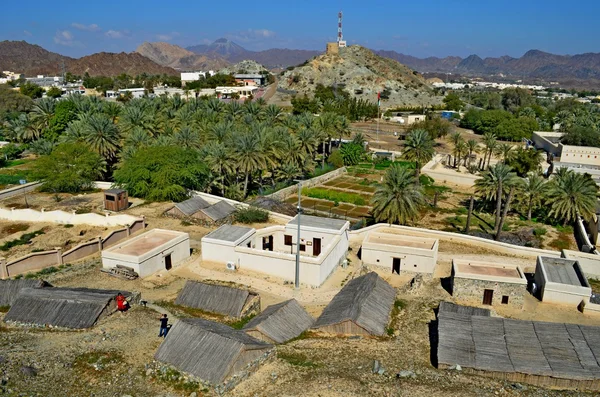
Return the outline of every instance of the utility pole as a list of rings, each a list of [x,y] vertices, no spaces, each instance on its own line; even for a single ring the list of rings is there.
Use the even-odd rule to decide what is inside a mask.
[[[298,194],[297,217],[297,245],[295,273],[295,288],[299,290],[300,283],[299,279],[300,273],[300,239],[301,241],[300,233],[301,229],[300,225],[301,211],[301,196],[302,180],[296,180],[298,183]]]

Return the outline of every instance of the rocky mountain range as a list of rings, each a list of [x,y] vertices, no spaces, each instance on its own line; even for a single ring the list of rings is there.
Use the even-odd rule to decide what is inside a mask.
[[[392,51],[385,51],[381,50],[375,52],[379,55],[394,59],[416,70],[424,72],[457,73],[467,75],[487,76],[501,74],[521,78],[530,78],[561,81],[572,80],[600,80],[600,53],[588,53],[576,55],[558,55],[536,50],[531,50],[525,53],[522,57],[516,58],[508,56],[482,58],[476,55],[471,55],[463,59],[459,57],[450,57],[442,58],[432,57],[423,59],[417,58]]]
[[[229,65],[228,61],[219,55],[212,53],[201,55],[185,49],[176,45],[163,42],[145,42],[137,48],[135,52],[140,54],[150,59],[158,64],[180,70],[219,70]]]
[[[253,51],[247,50],[229,39],[221,38],[209,45],[199,45],[188,47],[186,49],[200,55],[216,55],[221,57],[232,63],[236,63],[245,60],[253,60],[269,68],[283,68],[300,64],[309,59],[322,53],[322,51],[283,49],[272,49],[261,51]]]
[[[99,75],[114,76],[124,73],[135,75],[143,73],[152,74],[165,74],[174,75],[178,73],[172,68],[160,65],[137,53],[110,53],[102,52],[76,59],[48,51],[37,45],[30,44],[24,41],[1,41],[0,46],[0,70],[8,70],[23,73],[27,76],[34,76],[39,74],[50,75],[62,75],[63,65],[66,71],[78,75],[83,75],[86,71],[91,75]]]
[[[277,95],[281,96],[288,95],[301,94],[313,95],[317,83],[326,86],[337,86],[346,90],[351,96],[364,99],[373,102],[377,100],[377,93],[385,89],[387,95],[382,106],[388,107],[401,106],[418,106],[440,104],[440,98],[435,95],[432,88],[419,73],[415,72],[408,67],[394,60],[376,55],[368,49],[357,45],[341,49],[339,55],[333,54],[323,54],[314,58],[302,65],[286,71],[279,78]]]

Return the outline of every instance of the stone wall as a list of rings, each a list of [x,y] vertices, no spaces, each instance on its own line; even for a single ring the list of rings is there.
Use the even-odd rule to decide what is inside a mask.
[[[302,188],[308,188],[326,183],[328,181],[334,179],[343,175],[347,173],[346,167],[344,167],[337,169],[319,176],[312,178],[302,182]],[[283,201],[290,196],[297,194],[297,185],[293,185],[273,193],[265,197],[274,199],[279,201]]]
[[[477,301],[482,304],[485,289],[490,289],[494,291],[493,295],[492,306],[501,306],[502,296],[509,296],[508,306],[522,308],[524,303],[524,294],[528,293],[524,284],[501,283],[489,281],[468,279],[452,277],[452,295],[459,300],[472,301]]]

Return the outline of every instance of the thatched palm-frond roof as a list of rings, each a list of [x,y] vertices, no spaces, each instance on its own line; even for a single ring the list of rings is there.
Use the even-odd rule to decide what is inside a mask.
[[[42,280],[34,279],[19,279],[17,280],[0,280],[0,306],[12,306],[12,305],[23,288],[41,288],[47,284]]]
[[[243,359],[242,353],[250,351],[261,351],[268,352],[273,346],[253,338],[244,332],[219,323],[197,318],[191,319],[180,319],[173,327],[155,355],[156,360],[171,364],[181,370],[213,384],[219,384],[226,380],[229,376],[233,375],[232,370],[248,363],[237,361]]]
[[[306,311],[294,298],[268,307],[244,326],[244,331],[251,331],[255,330],[262,333],[271,340],[277,343],[283,343],[298,336],[307,329],[311,327],[314,322],[314,320]]]
[[[225,286],[215,285],[192,281],[187,281],[183,289],[179,294],[175,302],[176,304],[186,306],[232,317],[240,317],[243,309],[250,296],[250,291]]]
[[[317,328],[337,324],[346,321],[351,321],[364,329],[372,335],[383,335],[389,322],[389,317],[395,300],[396,292],[394,288],[374,272],[354,279],[344,286],[340,292],[332,299],[316,322],[313,328]]]

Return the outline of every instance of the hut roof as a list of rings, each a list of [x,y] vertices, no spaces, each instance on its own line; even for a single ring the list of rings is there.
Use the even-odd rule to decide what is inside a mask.
[[[154,358],[159,361],[169,363],[184,371],[211,383],[216,384],[222,383],[229,375],[235,362],[244,351],[255,350],[263,350],[267,352],[273,346],[258,340],[241,331],[222,324],[198,318],[180,319],[170,331],[156,353]]]
[[[486,309],[468,306],[459,305],[451,302],[444,301],[440,303],[438,311],[439,313],[448,312],[469,315],[487,316],[488,318],[490,315],[490,310]]]
[[[256,330],[260,332],[276,343],[283,343],[298,336],[307,329],[312,326],[314,320],[306,311],[294,298],[287,301],[267,307],[264,311],[254,318],[244,326],[244,331]]]
[[[189,199],[182,202],[176,204],[175,207],[183,213],[188,216],[190,216],[202,209],[209,207],[211,205],[207,201],[202,198],[198,196],[194,196]]]
[[[339,219],[321,217],[309,215],[302,215],[300,220],[301,224],[301,227],[308,227],[338,231],[342,230],[348,223],[348,221]],[[292,225],[297,227],[298,221],[298,216],[296,215],[293,219],[288,222],[287,225]]]
[[[225,218],[235,212],[236,208],[230,204],[224,201],[220,201],[206,208],[199,210],[203,213],[213,221],[218,221]]]
[[[347,283],[337,295],[332,299],[316,322],[314,328],[322,327],[337,324],[346,321],[352,321],[373,335],[383,335],[389,321],[389,316],[395,300],[396,292],[392,286],[378,276],[374,271],[363,276],[354,279]]]
[[[12,305],[23,288],[40,288],[45,286],[46,284],[44,281],[35,279],[20,279],[16,280],[0,280],[0,306],[12,306]]]
[[[514,320],[494,317],[474,316],[449,312],[440,312],[438,319],[438,363],[449,365],[458,364],[462,366],[480,370],[533,375],[578,380],[600,379],[600,327],[595,327],[572,324],[554,323]]]
[[[205,236],[203,238],[223,241],[233,243],[240,239],[254,230],[252,228],[234,225],[225,224],[221,226],[217,229],[211,232]]]
[[[563,258],[540,257],[541,264],[546,272],[548,281],[561,284],[565,284],[580,287],[589,287],[588,283],[581,271],[577,261]]]
[[[88,328],[94,325],[102,313],[120,291],[80,288],[23,288],[3,320],[31,324],[47,325],[77,329]],[[123,295],[127,296],[131,293],[122,291]]]
[[[243,309],[251,295],[249,291],[241,289],[218,285],[215,285],[192,281],[187,281],[184,287],[178,296],[175,302],[176,304],[199,309],[210,312],[226,315],[232,317],[240,317]]]

